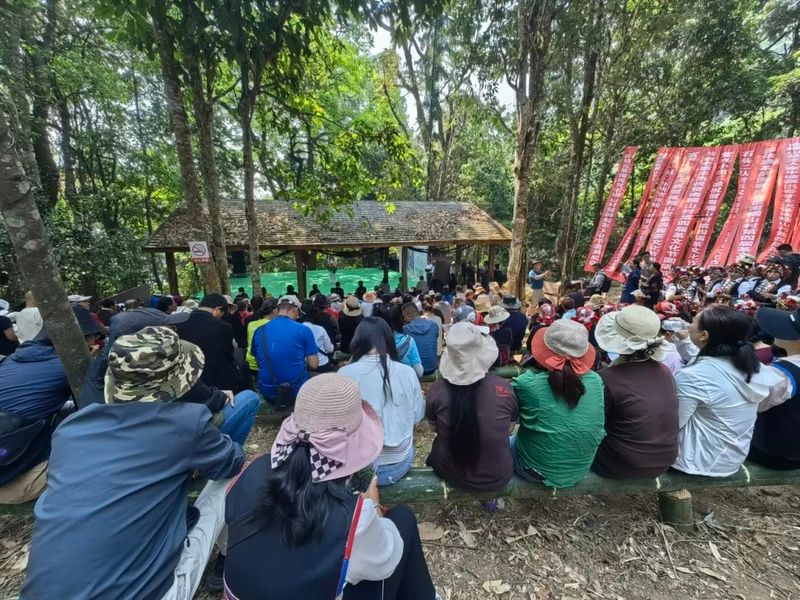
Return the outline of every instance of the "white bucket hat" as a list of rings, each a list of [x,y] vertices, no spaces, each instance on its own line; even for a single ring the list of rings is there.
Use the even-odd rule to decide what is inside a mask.
[[[635,305],[631,305],[619,311],[606,314],[599,321],[595,329],[595,337],[599,346],[607,352],[620,355],[630,355],[640,351],[648,350],[652,359],[659,361],[664,357],[663,338],[660,334],[661,322],[656,313],[647,308]]]
[[[452,325],[447,336],[447,345],[441,359],[439,370],[440,376],[454,385],[470,385],[482,379],[496,361],[499,351],[495,341],[488,333],[488,328],[483,328],[467,322],[460,322]]]

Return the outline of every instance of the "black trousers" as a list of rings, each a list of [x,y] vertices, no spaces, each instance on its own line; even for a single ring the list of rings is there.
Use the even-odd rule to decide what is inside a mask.
[[[790,459],[765,453],[755,447],[751,446],[747,460],[753,462],[769,469],[778,470],[782,471],[800,469],[800,462]]]
[[[406,506],[398,506],[389,510],[385,516],[395,523],[404,543],[403,553],[400,561],[393,574],[385,581],[364,581],[354,586],[346,585],[343,596],[345,600],[434,600],[436,593],[430,575],[419,536],[416,518],[413,512]]]

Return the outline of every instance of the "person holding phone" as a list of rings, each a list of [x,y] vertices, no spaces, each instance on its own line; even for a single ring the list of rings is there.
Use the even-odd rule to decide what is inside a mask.
[[[269,454],[257,458],[240,476],[229,491],[226,501],[226,520],[229,530],[226,553],[220,555],[207,585],[212,591],[224,589],[226,597],[234,600],[320,598],[407,600],[436,600],[436,595],[424,556],[414,514],[407,507],[398,506],[386,511],[381,507],[376,478],[372,478],[365,493],[354,492],[350,484],[354,475],[371,466],[383,449],[383,429],[379,417],[368,403],[362,400],[358,384],[343,376],[329,372],[310,379],[299,390],[293,414],[284,421]]]

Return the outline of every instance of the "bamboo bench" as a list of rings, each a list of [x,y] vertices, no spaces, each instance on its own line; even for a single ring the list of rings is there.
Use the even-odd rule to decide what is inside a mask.
[[[502,491],[491,493],[476,493],[453,487],[438,478],[431,468],[413,468],[404,478],[394,485],[380,488],[381,501],[389,504],[431,502],[464,501],[503,497],[514,498],[555,498],[576,496],[638,494],[649,492],[657,492],[662,521],[685,531],[691,530],[694,522],[690,489],[712,489],[800,485],[800,470],[784,471],[771,470],[751,463],[745,463],[737,473],[729,477],[717,478],[689,475],[675,471],[670,471],[655,479],[647,480],[615,480],[603,478],[591,473],[574,487],[554,489],[538,483],[529,482],[515,476]],[[32,514],[34,501],[19,505],[0,505],[0,514]],[[206,483],[203,479],[192,481],[188,490],[189,501],[193,501]]]

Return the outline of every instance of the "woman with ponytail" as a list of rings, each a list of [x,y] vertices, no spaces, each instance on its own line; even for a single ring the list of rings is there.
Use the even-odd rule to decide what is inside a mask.
[[[374,463],[383,445],[383,432],[380,420],[368,403],[362,401],[358,386],[348,378],[332,373],[312,377],[299,390],[293,414],[284,421],[269,454],[259,457],[248,466],[230,488],[226,499],[225,514],[228,531],[226,556],[221,555],[209,580],[220,572],[226,600],[286,600],[323,599],[363,600],[379,598],[386,600],[438,600],[426,564],[414,514],[405,506],[396,506],[384,513],[374,477],[366,492],[358,494],[351,487],[352,476]]]
[[[512,425],[517,421],[518,411],[516,396],[509,382],[488,372],[498,357],[497,345],[486,329],[467,322],[458,322],[451,327],[439,369],[441,378],[431,385],[426,403],[426,418],[435,426],[436,435],[427,462],[440,478],[457,487],[474,491],[491,492],[501,490],[513,476],[513,462],[508,440]]]
[[[676,459],[678,447],[678,403],[672,374],[661,361],[664,356],[664,341],[660,334],[661,321],[656,313],[643,306],[634,305],[602,316],[595,329],[596,342],[612,359],[610,366],[598,372],[605,386],[605,437],[598,449],[592,468],[595,473],[605,477],[620,479],[643,479],[656,477],[665,472]]]
[[[516,436],[512,441],[515,471],[524,479],[541,482],[551,487],[560,488],[573,486],[587,476],[598,446],[605,435],[603,382],[599,375],[591,370],[595,359],[595,349],[589,342],[587,328],[574,320],[556,320],[550,327],[537,331],[532,342],[532,364],[539,370],[529,370],[514,380],[513,385],[519,402],[520,426]]]
[[[724,478],[737,472],[747,456],[760,404],[771,405],[782,399],[786,390],[781,376],[773,369],[760,364],[754,348],[748,339],[754,321],[750,316],[727,305],[715,304],[705,309],[696,316],[689,329],[690,339],[701,350],[696,360],[675,375],[679,402],[679,455],[673,467],[685,473]]]
[[[365,317],[357,327],[350,346],[352,357],[351,363],[341,368],[338,373],[356,382],[365,401],[369,403],[382,420],[384,433],[383,448],[376,462],[376,473],[379,486],[392,485],[401,479],[409,470],[415,456],[413,437],[414,425],[423,419],[425,405],[419,380],[414,369],[399,362],[392,332],[387,323],[381,317]]]

